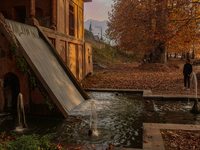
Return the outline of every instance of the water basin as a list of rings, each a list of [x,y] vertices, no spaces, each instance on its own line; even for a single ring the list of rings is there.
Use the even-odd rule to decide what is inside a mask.
[[[29,134],[34,133],[42,135],[49,133],[56,133],[56,137],[54,140],[61,142],[73,143],[74,144],[99,145],[106,145],[111,144],[115,146],[120,147],[142,148],[142,136],[143,132],[142,127],[142,123],[164,123],[187,124],[200,124],[200,116],[192,114],[188,111],[192,108],[193,102],[177,101],[154,101],[150,100],[150,103],[146,103],[139,94],[121,93],[120,92],[118,96],[114,93],[100,92],[89,92],[90,97],[95,101],[97,107],[98,121],[98,128],[99,136],[95,136],[89,137],[87,134],[89,129],[91,100],[85,102],[72,111],[67,119],[62,120],[50,119],[31,118],[27,117],[27,122],[29,129],[24,131],[23,130],[23,134]],[[0,132],[14,133],[16,119],[11,120],[6,120],[0,123]],[[16,134],[22,134],[21,132]]]

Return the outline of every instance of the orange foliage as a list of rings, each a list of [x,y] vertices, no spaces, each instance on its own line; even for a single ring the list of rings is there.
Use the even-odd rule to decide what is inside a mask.
[[[177,52],[178,53],[184,52],[188,52],[192,49],[198,50],[199,45],[198,38],[199,40],[200,8],[200,0],[139,0],[114,0],[114,5],[112,6],[112,10],[109,14],[109,27],[110,35],[111,39],[115,41],[122,50],[134,51],[140,53],[147,54],[155,51],[159,45],[167,48],[169,53]]]

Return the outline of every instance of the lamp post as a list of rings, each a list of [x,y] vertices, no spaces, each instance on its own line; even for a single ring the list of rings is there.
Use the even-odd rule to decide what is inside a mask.
[[[100,40],[102,41],[103,40],[102,35],[102,27],[100,26],[94,26],[99,29],[100,29],[101,33],[101,37]]]

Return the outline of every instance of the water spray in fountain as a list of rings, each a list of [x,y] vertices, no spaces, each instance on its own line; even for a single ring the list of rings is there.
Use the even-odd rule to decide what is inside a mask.
[[[17,101],[17,107],[18,115],[18,119],[19,123],[18,121],[19,124],[16,128],[17,131],[20,131],[24,129],[24,128],[28,128],[27,124],[26,123],[25,113],[24,108],[23,98],[22,93],[19,93]],[[24,119],[24,123],[23,121]]]
[[[195,100],[193,108],[192,106],[191,112],[196,113],[200,113],[199,108],[197,96],[197,78],[195,73],[193,71],[193,73],[191,77],[191,81],[193,81],[195,90]]]
[[[91,106],[90,121],[90,129],[88,135],[91,136],[92,134],[96,136],[98,136],[97,123],[98,122],[97,113],[95,101],[91,101]],[[92,132],[92,124],[93,118],[94,120],[94,129]],[[94,115],[94,118],[93,117]]]

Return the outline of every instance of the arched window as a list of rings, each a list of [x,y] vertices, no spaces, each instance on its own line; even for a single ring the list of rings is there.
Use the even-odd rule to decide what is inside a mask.
[[[4,11],[0,11],[4,17],[4,18],[8,19],[8,16],[6,12]]]
[[[14,17],[12,20],[23,23],[25,23],[26,15],[26,6],[24,5],[20,6],[17,6],[13,7],[13,11],[14,15],[13,17]]]
[[[17,108],[17,99],[18,95],[20,92],[20,85],[19,78],[14,74],[10,72],[5,75],[4,76],[4,91],[5,103],[4,108],[10,110],[8,109],[16,110]]]

